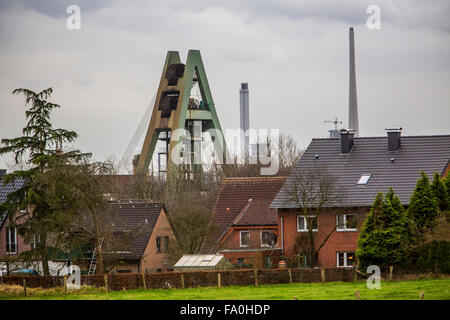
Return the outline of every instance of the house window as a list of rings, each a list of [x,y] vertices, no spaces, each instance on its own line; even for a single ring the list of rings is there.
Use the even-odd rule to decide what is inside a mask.
[[[34,235],[31,240],[30,244],[30,248],[33,250],[36,249],[40,241],[40,235]]]
[[[357,231],[357,223],[356,214],[341,214],[336,216],[337,230],[338,231]]]
[[[157,236],[159,237],[156,237],[156,252],[159,253],[161,252],[161,237]]]
[[[269,242],[270,238],[270,232],[268,231],[261,231],[261,247],[268,247],[270,246]]]
[[[6,227],[6,253],[9,254],[17,254],[17,235],[16,228],[14,228]]]
[[[311,223],[312,227],[312,231],[318,231],[317,220],[317,216],[308,216],[301,215],[297,216],[297,231],[300,232],[307,232],[308,230],[308,222]]]
[[[169,238],[168,236],[164,236],[163,239],[163,252],[167,252],[166,253],[168,252],[169,244]]]
[[[355,261],[356,261],[355,253],[353,252],[337,252],[337,266],[340,267],[351,267],[353,266]]]
[[[249,247],[250,245],[250,232],[248,231],[240,231],[240,247]]]

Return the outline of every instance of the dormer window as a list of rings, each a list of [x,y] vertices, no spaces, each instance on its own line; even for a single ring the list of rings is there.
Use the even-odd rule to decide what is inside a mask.
[[[363,174],[360,178],[358,182],[356,183],[359,185],[364,185],[368,183],[372,175],[373,174]]]

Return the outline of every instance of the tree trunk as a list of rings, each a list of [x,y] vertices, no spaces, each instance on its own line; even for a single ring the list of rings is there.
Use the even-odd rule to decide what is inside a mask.
[[[317,265],[317,255],[315,250],[314,235],[312,229],[312,222],[308,227],[309,240],[310,244],[309,257],[309,265],[313,267]]]
[[[7,272],[7,276],[11,275],[10,274],[10,261],[8,256],[6,254],[5,257]]]
[[[44,275],[47,276],[51,275],[50,274],[48,262],[47,251],[46,243],[44,242],[42,246],[41,253],[41,261]]]
[[[97,268],[97,273],[102,274],[104,273],[104,266],[103,261],[101,244],[98,242],[98,238],[97,241],[96,250]]]
[[[103,274],[104,272],[104,266],[102,252],[101,242],[100,235],[96,213],[93,209],[92,211],[95,231],[95,237],[96,257],[96,261],[97,265],[96,269],[96,273]]]

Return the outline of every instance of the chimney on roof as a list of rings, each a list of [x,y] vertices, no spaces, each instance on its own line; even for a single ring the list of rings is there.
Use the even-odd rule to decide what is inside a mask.
[[[341,154],[348,154],[351,150],[354,144],[354,133],[355,132],[343,129],[340,131],[341,149]]]
[[[398,151],[401,145],[401,134],[402,128],[397,128],[399,129],[386,129],[387,133],[388,141],[388,151]]]
[[[6,169],[0,169],[0,176],[6,175],[7,171]]]

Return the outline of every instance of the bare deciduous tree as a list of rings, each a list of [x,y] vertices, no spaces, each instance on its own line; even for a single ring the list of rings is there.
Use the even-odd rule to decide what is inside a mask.
[[[289,189],[288,192],[290,199],[295,205],[297,210],[301,212],[306,217],[307,233],[308,237],[307,241],[299,241],[298,246],[305,248],[310,265],[317,265],[318,254],[321,249],[326,243],[331,235],[336,230],[336,226],[326,235],[320,244],[316,248],[315,241],[315,234],[313,230],[317,228],[317,222],[320,215],[325,207],[332,207],[337,205],[341,200],[337,189],[334,182],[334,177],[324,168],[317,167],[308,171],[294,172],[289,178],[287,185]]]

